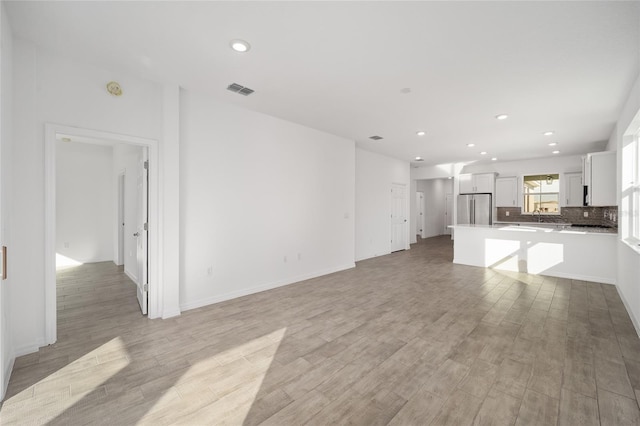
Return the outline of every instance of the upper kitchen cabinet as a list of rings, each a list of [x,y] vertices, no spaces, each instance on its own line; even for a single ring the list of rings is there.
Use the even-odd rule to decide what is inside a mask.
[[[517,177],[505,177],[503,178],[497,178],[495,182],[495,199],[496,207],[518,207],[518,181]]]
[[[601,152],[588,154],[585,163],[585,183],[588,187],[587,192],[587,201],[589,206],[617,206],[616,187],[616,151]]]
[[[495,181],[495,173],[484,173],[482,174],[463,174],[459,175],[459,194],[482,193],[493,193]]]
[[[578,207],[583,206],[583,198],[584,198],[582,172],[576,172],[574,173],[564,173],[564,186],[565,190],[563,206],[568,207]]]

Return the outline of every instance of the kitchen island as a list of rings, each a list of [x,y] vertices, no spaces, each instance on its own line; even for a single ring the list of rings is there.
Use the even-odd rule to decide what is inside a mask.
[[[566,227],[554,225],[516,225],[501,224],[497,225],[454,225],[454,263],[473,266],[486,267],[502,270],[515,271],[588,281],[615,284],[616,270],[616,245],[617,235],[616,231],[591,230],[587,228]]]

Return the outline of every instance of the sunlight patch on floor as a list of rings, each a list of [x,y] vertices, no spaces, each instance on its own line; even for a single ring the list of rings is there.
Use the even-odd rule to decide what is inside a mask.
[[[56,270],[62,270],[82,265],[84,263],[82,262],[81,262],[58,253],[56,253]]]
[[[92,393],[96,393],[99,398],[104,383],[129,365],[130,361],[125,345],[120,337],[117,337],[75,360],[41,380],[9,398],[4,401],[0,415],[0,423],[45,422],[57,417]],[[47,405],[46,418],[30,418],[29,414],[38,416],[30,407],[34,407]]]
[[[242,424],[249,413],[286,333],[285,327],[196,362],[186,371],[145,416],[142,423],[151,423],[160,419],[169,419],[181,412],[188,411],[180,417],[180,422],[191,424],[209,423],[214,417],[218,423],[233,424]],[[210,392],[202,392],[206,388]],[[175,398],[176,392],[179,398]]]

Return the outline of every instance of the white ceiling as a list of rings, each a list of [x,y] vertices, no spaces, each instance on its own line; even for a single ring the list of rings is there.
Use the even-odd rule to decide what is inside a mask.
[[[408,161],[421,155],[425,165],[478,160],[487,162],[494,155],[499,161],[551,156],[550,140],[556,141],[562,156],[601,149],[610,135],[632,85],[640,71],[640,2],[246,2],[5,2],[15,35],[68,56],[113,70],[207,92],[221,100],[355,140],[360,147]],[[240,55],[229,48],[230,39],[247,39],[253,49]],[[253,88],[255,93],[247,98],[225,90],[233,82]],[[508,113],[508,120],[495,120],[495,114]],[[372,134],[385,137],[377,143],[368,139]],[[557,133],[550,138],[541,134],[549,129]],[[418,130],[427,131],[424,137],[415,136]]]

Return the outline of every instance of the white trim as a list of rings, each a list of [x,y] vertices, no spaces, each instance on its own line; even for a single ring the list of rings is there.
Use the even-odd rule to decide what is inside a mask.
[[[2,384],[3,388],[2,386],[0,397],[0,401],[4,400],[8,386],[15,362],[15,355],[13,355],[10,360],[7,364],[5,369],[4,370],[4,381]]]
[[[124,268],[124,273],[137,287],[138,285],[138,281],[136,276],[135,276],[125,269]]]
[[[616,290],[626,309],[627,313],[633,324],[638,337],[640,337],[640,323],[636,317],[634,316],[634,312],[630,305],[625,298],[624,295],[616,285]]]
[[[46,345],[46,344],[43,340],[39,339],[33,344],[26,345],[18,348],[14,351],[14,357],[16,358],[25,355],[33,353],[38,352],[40,348]]]
[[[161,165],[159,159],[159,144],[157,140],[94,130],[65,126],[46,122],[45,127],[44,167],[45,187],[45,228],[44,232],[45,242],[44,246],[45,264],[45,340],[42,344],[53,344],[57,339],[57,331],[55,249],[56,237],[55,233],[56,221],[55,209],[56,205],[56,156],[55,143],[57,134],[62,134],[97,140],[102,140],[144,146],[148,147],[151,167],[149,175],[149,286],[149,318],[157,318],[161,315],[163,304],[163,284],[160,277],[159,244],[161,240],[163,231],[159,221],[160,171]],[[38,347],[34,348],[30,347],[28,353],[37,351]]]
[[[575,280],[585,281],[597,283],[601,283],[615,285],[616,283],[616,277],[610,277],[592,276],[576,274],[558,273],[552,271],[546,272],[543,274],[533,274],[535,275],[548,276],[561,278],[565,278]]]
[[[355,267],[355,263],[349,263],[349,264],[298,276],[288,280],[282,280],[242,290],[230,292],[216,296],[202,299],[186,303],[180,305],[180,309],[183,311],[202,307],[236,298],[253,294],[284,286],[294,284],[306,280],[345,270],[350,269]]]

